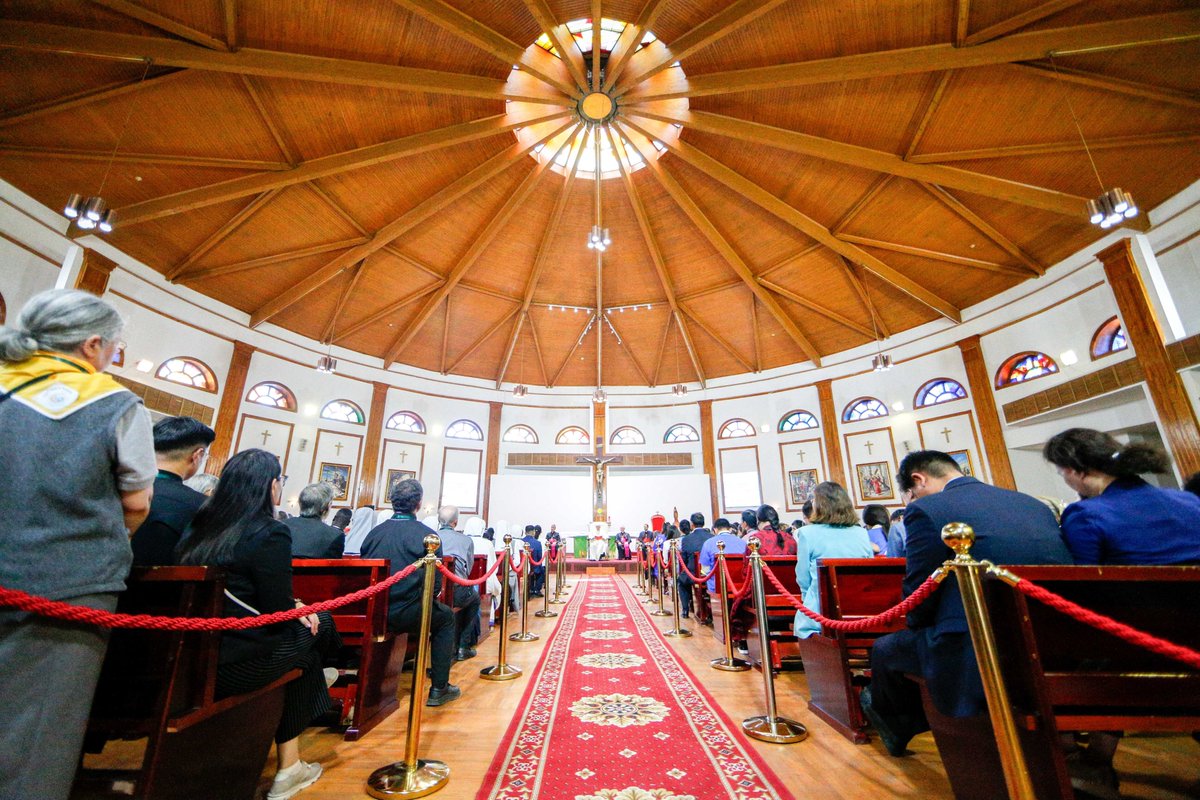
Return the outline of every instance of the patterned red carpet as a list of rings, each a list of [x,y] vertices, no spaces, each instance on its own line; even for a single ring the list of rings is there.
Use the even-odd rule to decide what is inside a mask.
[[[751,749],[747,741],[668,646],[626,583],[606,577],[581,579],[542,658],[478,794],[476,800],[794,800]]]

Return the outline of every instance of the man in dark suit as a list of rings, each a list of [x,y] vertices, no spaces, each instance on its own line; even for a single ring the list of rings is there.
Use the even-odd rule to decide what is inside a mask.
[[[1068,564],[1072,562],[1051,509],[1034,497],[992,486],[963,475],[950,455],[937,451],[917,451],[905,456],[898,471],[899,488],[916,499],[906,507],[904,522],[907,535],[905,597],[912,593],[944,562],[955,555],[941,540],[941,528],[952,521],[972,525],[976,538],[971,555],[998,564]],[[872,682],[862,695],[862,707],[891,755],[904,755],[907,742],[916,734],[928,729],[917,685],[903,676],[907,673],[922,675],[935,706],[949,716],[971,716],[986,713],[986,704],[960,593],[953,575],[922,604],[908,615],[908,629],[877,639],[871,653]]]
[[[423,497],[423,486],[414,479],[406,479],[396,485],[391,498],[395,516],[372,529],[362,544],[361,553],[362,558],[388,558],[393,575],[426,555],[424,537],[433,532],[415,517]],[[449,683],[450,667],[455,648],[455,618],[451,609],[435,599],[441,592],[441,574],[435,573],[434,597],[430,623],[431,667],[432,683],[426,706],[439,706],[457,699],[461,694],[460,688]],[[422,611],[423,572],[419,570],[392,586],[389,592],[388,626],[391,631],[419,635]],[[443,552],[440,544],[435,553],[441,559]]]
[[[345,543],[345,535],[342,531],[321,521],[329,510],[334,494],[334,487],[323,481],[304,487],[298,496],[300,516],[288,518],[285,522],[292,534],[292,554],[294,558],[337,559],[342,557]]]
[[[215,438],[214,430],[193,418],[180,416],[164,418],[155,424],[153,430],[155,452],[158,470],[153,489],[153,496],[148,516],[132,537],[133,563],[138,566],[163,566],[175,564],[175,548],[183,533],[207,497],[182,483],[199,472],[207,456],[208,448]]]
[[[541,531],[539,525],[526,525],[523,542],[529,545],[532,561],[541,561],[543,556],[543,548],[539,538]],[[545,566],[532,566],[529,575],[530,585],[530,597],[542,597],[545,574]]]
[[[692,570],[697,570],[697,557],[705,542],[712,537],[712,533],[704,527],[705,519],[703,514],[697,512],[692,514],[689,521],[691,530],[684,535],[680,543],[680,552],[687,567]],[[681,616],[685,619],[689,617],[694,597],[694,582],[681,568],[678,578],[678,595],[680,599]],[[704,604],[700,599],[702,593],[695,593],[696,607],[696,617],[702,624],[706,621]],[[707,600],[707,591],[702,595]]]

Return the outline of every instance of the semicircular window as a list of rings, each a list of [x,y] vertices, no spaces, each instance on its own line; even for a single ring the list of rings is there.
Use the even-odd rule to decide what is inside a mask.
[[[539,440],[534,430],[526,425],[517,424],[510,427],[503,436],[503,441],[512,443],[533,444],[537,444]]]
[[[1002,388],[1057,373],[1059,369],[1053,359],[1044,353],[1032,351],[1028,351],[1013,355],[1002,364],[996,375],[996,388]]]
[[[354,424],[364,424],[365,420],[363,412],[358,405],[348,400],[335,400],[325,405],[320,414],[322,419]]]
[[[477,424],[469,420],[461,419],[450,424],[447,428],[445,434],[446,438],[482,441],[484,437],[480,428]]]
[[[727,439],[751,437],[755,436],[755,430],[753,425],[745,419],[735,418],[724,423],[719,430],[718,435],[718,439]]]
[[[785,433],[797,430],[812,429],[818,428],[819,424],[815,416],[806,411],[800,410],[794,410],[783,416],[778,425],[778,432]]]
[[[920,408],[966,398],[967,394],[962,385],[956,381],[946,378],[936,378],[924,384],[918,391],[914,401],[914,408]]]
[[[419,434],[423,434],[427,431],[425,424],[421,418],[413,412],[403,411],[394,414],[388,419],[385,425],[387,429]]]
[[[645,438],[641,431],[634,427],[630,426],[623,426],[614,431],[610,439],[610,443],[616,445],[638,445],[645,444]]]
[[[275,382],[263,382],[252,387],[246,398],[247,402],[294,412],[297,406],[294,394],[285,385]]]
[[[1128,348],[1128,340],[1119,319],[1115,316],[1103,324],[1094,334],[1091,345],[1091,356],[1093,360]]]
[[[679,423],[670,427],[666,432],[663,439],[664,443],[696,442],[699,441],[699,436],[694,427],[685,423]]]
[[[852,422],[885,416],[889,413],[887,407],[878,399],[871,397],[863,397],[851,402],[844,411],[842,416],[843,422]]]
[[[167,360],[162,363],[156,373],[156,377],[164,380],[210,392],[216,392],[217,386],[215,376],[209,367],[196,359],[188,357],[175,357]]]
[[[560,431],[556,437],[555,443],[561,445],[578,445],[590,443],[590,437],[588,433],[580,427],[574,426],[568,426]]]

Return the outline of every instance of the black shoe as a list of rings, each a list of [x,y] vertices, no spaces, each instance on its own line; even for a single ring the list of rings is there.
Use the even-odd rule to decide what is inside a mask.
[[[904,756],[907,752],[907,745],[913,734],[894,730],[891,724],[873,708],[870,687],[865,687],[860,694],[860,704],[865,715],[871,723],[889,754],[895,757]]]
[[[434,707],[446,704],[462,696],[460,688],[452,684],[447,683],[443,688],[431,688],[427,699],[426,706]]]
[[[455,661],[464,661],[477,656],[477,652],[475,648],[460,647],[456,652],[454,658]]]
[[[684,619],[688,619],[690,618],[688,612],[683,612],[680,616]]]

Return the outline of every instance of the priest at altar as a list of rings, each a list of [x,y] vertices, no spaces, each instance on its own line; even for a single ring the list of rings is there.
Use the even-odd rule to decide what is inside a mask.
[[[598,560],[607,558],[610,544],[607,523],[598,521],[590,523],[588,535],[588,560]]]

